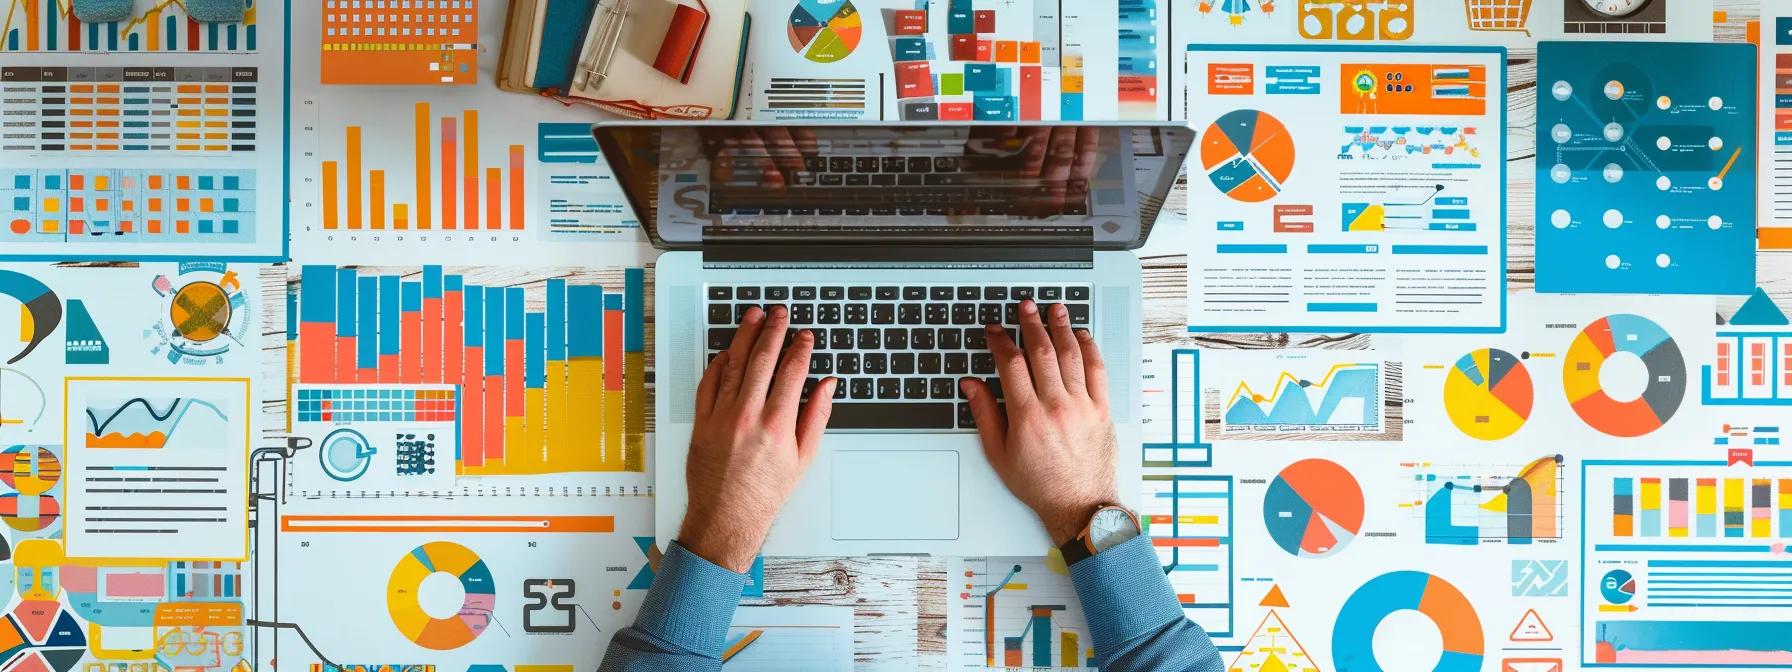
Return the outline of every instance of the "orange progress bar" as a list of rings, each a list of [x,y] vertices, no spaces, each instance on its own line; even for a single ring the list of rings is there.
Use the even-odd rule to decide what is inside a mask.
[[[615,531],[613,516],[391,516],[369,515],[289,515],[281,518],[281,530],[292,532],[405,533],[427,532],[432,533],[473,532],[511,533],[611,533]]]

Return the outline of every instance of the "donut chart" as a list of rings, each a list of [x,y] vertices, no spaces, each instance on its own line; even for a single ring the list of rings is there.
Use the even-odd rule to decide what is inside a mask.
[[[1292,464],[1278,473],[1266,492],[1263,509],[1265,527],[1276,544],[1291,555],[1307,558],[1327,557],[1341,551],[1361,531],[1365,508],[1363,494],[1358,483],[1348,471],[1336,463],[1321,459],[1307,459]]]
[[[1227,113],[1208,126],[1201,136],[1200,157],[1209,180],[1218,190],[1237,201],[1252,203],[1267,201],[1282,192],[1282,186],[1291,176],[1295,162],[1295,143],[1287,128],[1276,118],[1264,112],[1245,109]]]
[[[1441,578],[1420,571],[1397,571],[1374,578],[1357,589],[1347,600],[1338,615],[1332,641],[1334,663],[1337,669],[1352,672],[1382,672],[1375,658],[1373,644],[1377,629],[1386,618],[1398,611],[1413,610],[1423,614],[1435,624],[1441,636],[1443,650],[1433,672],[1479,672],[1486,649],[1481,624],[1471,603],[1459,589]]]
[[[1664,328],[1649,319],[1634,314],[1615,314],[1595,321],[1579,332],[1568,349],[1562,369],[1564,391],[1573,411],[1587,424],[1600,432],[1619,437],[1637,437],[1656,431],[1676,413],[1686,393],[1686,368],[1682,352]],[[1627,353],[1640,359],[1647,372],[1647,385],[1639,397],[1621,401],[1613,397],[1601,386],[1600,369],[1610,358],[1621,353]]]
[[[388,581],[387,605],[394,624],[405,638],[425,648],[436,650],[450,650],[466,645],[478,637],[490,624],[496,601],[494,582],[489,569],[479,556],[465,547],[452,542],[436,541],[417,547],[398,562]],[[464,592],[463,601],[455,615],[444,618],[433,617],[422,608],[419,592],[426,578],[435,573],[446,573],[456,578]]]
[[[1444,388],[1444,403],[1448,417],[1460,432],[1473,438],[1486,441],[1498,440],[1516,433],[1527,421],[1533,408],[1534,386],[1528,370],[1520,357],[1502,350],[1489,348],[1476,350],[1465,355],[1456,362],[1447,373]]]

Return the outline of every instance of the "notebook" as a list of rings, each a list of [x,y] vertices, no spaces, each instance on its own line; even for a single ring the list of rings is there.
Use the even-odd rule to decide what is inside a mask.
[[[732,118],[739,97],[749,23],[745,0],[511,0],[500,61],[499,86],[505,90],[540,94],[567,102],[587,104],[634,118]]]

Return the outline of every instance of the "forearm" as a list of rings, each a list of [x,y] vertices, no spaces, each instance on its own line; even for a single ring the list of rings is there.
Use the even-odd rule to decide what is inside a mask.
[[[709,562],[673,542],[668,548],[633,626],[620,630],[613,636],[599,669],[603,672],[630,672],[652,670],[720,670],[720,656],[731,620],[747,578]]]
[[[1205,631],[1185,617],[1148,537],[1138,537],[1076,563],[1069,571],[1089,625],[1099,666],[1105,672],[1132,672],[1138,670],[1181,670],[1201,672],[1220,672],[1224,667],[1218,653]]]

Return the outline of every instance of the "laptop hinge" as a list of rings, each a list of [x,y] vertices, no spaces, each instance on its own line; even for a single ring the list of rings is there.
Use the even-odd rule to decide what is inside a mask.
[[[705,263],[742,264],[898,264],[917,263],[940,264],[1090,264],[1093,260],[1093,238],[1090,234],[1036,233],[954,231],[951,235],[941,236],[936,230],[923,235],[895,233],[831,235],[811,233],[735,233],[723,236],[706,236],[702,247]]]

